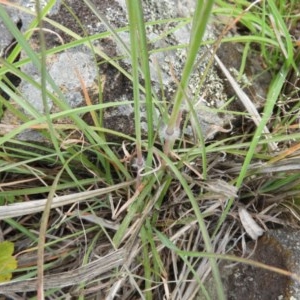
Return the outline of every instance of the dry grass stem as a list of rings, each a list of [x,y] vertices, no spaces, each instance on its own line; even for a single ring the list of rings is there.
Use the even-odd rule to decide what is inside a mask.
[[[104,188],[72,194],[61,196],[54,197],[51,204],[51,208],[55,208],[70,204],[77,203],[81,201],[86,201],[98,196],[103,195],[116,190],[126,187],[128,187],[134,183],[135,183],[135,179],[131,181],[122,183],[114,185]],[[42,199],[40,200],[33,200],[29,202],[15,203],[10,205],[4,206],[0,206],[0,220],[2,220],[14,217],[22,216],[39,212],[43,211],[47,202],[47,199]]]
[[[126,250],[122,248],[112,252],[107,255],[96,260],[84,266],[77,269],[73,270],[67,272],[44,276],[44,289],[59,288],[74,285],[80,284],[82,282],[87,282],[110,271],[112,276],[116,268],[121,266],[125,263],[126,259]],[[2,293],[13,292],[21,292],[36,291],[37,283],[37,279],[25,279],[21,281],[13,281],[6,283],[0,283],[0,289]]]
[[[257,127],[259,125],[262,119],[256,108],[253,103],[243,90],[241,88],[234,78],[232,76],[229,71],[222,62],[217,55],[214,55],[215,59],[217,63],[228,80],[230,84],[236,93],[236,94],[250,115]],[[273,142],[269,142],[268,145],[271,151],[277,151],[279,150],[277,144]],[[263,130],[263,131],[266,135],[267,139],[271,137],[271,134],[268,128],[265,126]]]

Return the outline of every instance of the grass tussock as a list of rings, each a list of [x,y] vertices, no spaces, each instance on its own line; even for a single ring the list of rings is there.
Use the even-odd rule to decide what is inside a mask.
[[[7,15],[4,6],[0,6],[0,17],[15,38],[14,48],[0,59],[1,118],[5,111],[10,111],[22,124],[0,125],[6,133],[0,137],[0,239],[13,242],[18,266],[13,272],[13,282],[0,283],[0,292],[13,299],[66,299],[71,296],[77,299],[184,299],[210,299],[206,282],[212,277],[217,299],[226,299],[218,263],[224,259],[267,267],[231,254],[238,249],[243,253],[250,237],[255,239],[268,229],[283,226],[299,227],[300,214],[299,143],[299,83],[297,78],[299,61],[299,42],[295,40],[299,7],[296,1],[254,1],[238,1],[233,5],[227,1],[197,1],[193,16],[172,20],[179,25],[190,23],[191,33],[189,45],[175,45],[187,49],[187,56],[180,78],[174,78],[177,88],[171,104],[157,95],[152,86],[146,28],[171,20],[160,20],[144,23],[142,2],[126,1],[129,26],[115,29],[90,0],[84,0],[82,4],[107,27],[107,31],[88,35],[74,13],[74,19],[83,32],[82,36],[45,16],[56,2],[50,0],[43,10],[37,9],[37,13],[17,6],[35,17],[27,31],[22,33]],[[203,47],[209,47],[210,59],[216,61],[244,107],[244,111],[232,112],[228,103],[218,113],[237,115],[230,129],[220,128],[213,139],[205,140],[200,126],[196,124],[194,140],[183,134],[180,126],[183,116],[190,76],[198,62],[198,51]],[[70,109],[63,94],[46,70],[46,60],[49,55],[67,51],[78,45],[89,47],[95,58],[95,63],[111,64],[132,83],[132,98],[119,102],[106,102],[100,88],[97,103],[92,102],[83,79],[80,84],[87,106]],[[262,111],[258,111],[252,101],[229,71],[215,55],[220,43],[241,43],[259,52],[265,68],[273,75]],[[103,127],[103,113],[107,108],[132,105],[134,113],[134,135],[128,135]],[[41,113],[27,101],[10,80],[9,73],[34,85],[41,90],[45,113]],[[46,22],[71,40],[47,50],[43,26]],[[124,48],[124,57],[110,57],[93,42],[110,37]],[[208,22],[222,23],[223,32],[216,40],[204,41],[203,36]],[[17,139],[20,132],[36,129],[44,137],[45,143],[32,143]],[[37,82],[23,72],[21,67],[31,63],[42,73],[41,82]],[[29,43],[34,32],[38,34],[40,50],[34,52]],[[146,111],[148,134],[144,137],[141,112]],[[47,100],[49,96],[60,109],[51,113]],[[131,71],[126,70],[122,62],[124,58],[130,61]],[[88,124],[81,117],[90,112],[92,122]],[[123,32],[129,32],[130,44],[122,40]],[[194,113],[193,103],[189,103],[191,119]],[[59,122],[65,118],[71,119],[70,124]],[[273,268],[272,270],[287,275],[286,271]],[[202,97],[200,88],[194,98]],[[239,36],[228,32],[243,32]],[[169,49],[154,49],[163,53]],[[103,87],[99,77],[98,87]],[[12,102],[23,109],[16,109]]]

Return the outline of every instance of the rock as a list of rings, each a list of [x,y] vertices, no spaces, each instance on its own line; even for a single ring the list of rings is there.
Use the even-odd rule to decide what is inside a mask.
[[[2,5],[5,9],[13,22],[18,25],[17,27],[23,32],[25,32],[34,18],[34,15],[29,11],[35,11],[35,0],[11,0],[9,5]],[[0,55],[3,56],[3,52],[6,47],[12,42],[13,37],[9,31],[4,24],[2,20],[0,20],[1,37],[0,40]],[[50,16],[54,14],[58,13],[61,4],[61,0],[57,0],[48,15]],[[48,1],[44,0],[40,1],[42,9],[46,5]],[[22,7],[22,10],[17,7]]]
[[[274,299],[283,300],[300,299],[300,282],[274,272],[241,263],[232,265],[232,262],[222,261],[220,265],[221,274],[224,287],[227,294],[226,297],[229,300],[238,300],[242,299],[249,300],[265,300]],[[282,228],[284,229],[270,230],[264,236],[258,239],[256,246],[254,242],[248,242],[247,247],[248,251],[245,256],[250,255],[250,259],[294,273],[300,277],[300,231],[288,228]],[[207,283],[207,286],[211,296],[215,296],[214,281],[210,278]],[[201,300],[201,295],[196,299]]]
[[[13,41],[13,37],[6,27],[3,23],[4,22],[0,22],[0,30],[1,34],[0,43],[0,53],[1,57],[6,57],[7,55],[8,48],[12,41]],[[14,15],[14,12],[13,14],[9,9],[8,13],[11,15],[12,14]],[[14,22],[17,23],[18,21],[16,17],[13,19],[15,19]],[[11,13],[9,13],[10,11]]]
[[[10,32],[4,24],[4,23],[1,19],[0,22],[0,30],[1,34],[0,41],[0,56],[5,58],[7,57],[9,53],[11,48],[11,44],[14,42],[14,38]],[[28,19],[28,15],[24,13],[22,13],[22,11],[18,9],[13,6],[7,5],[8,6],[0,5],[4,7],[7,13],[11,19],[16,25],[20,30],[24,22]],[[15,5],[23,5],[24,3],[20,0],[12,0],[11,3]]]
[[[176,81],[180,78],[186,56],[185,48],[164,52],[153,52],[150,56],[150,64],[153,86],[157,101],[171,101],[177,87]],[[204,92],[206,96],[205,99],[201,97],[192,100],[198,104],[194,106],[204,133],[205,138],[213,136],[216,126],[222,127],[226,122],[226,118],[221,118],[207,107],[213,102],[217,107],[225,102],[226,96],[222,91],[222,83],[213,68],[206,77]],[[58,53],[49,58],[47,69],[54,79],[57,85],[63,92],[70,107],[82,106],[85,102],[82,96],[81,87],[69,65],[66,69],[62,62],[67,56],[63,53]],[[98,71],[104,79],[103,102],[131,100],[132,95],[131,81],[114,67],[107,63],[103,64],[100,59],[100,66]],[[176,24],[162,24],[148,27],[149,47],[153,50],[175,45],[188,43],[190,27],[186,25],[168,34],[165,38],[160,38],[166,30],[174,30]],[[187,1],[187,5],[183,6],[175,1],[149,1],[144,1],[145,17],[146,21],[164,18],[173,18],[187,16],[193,8],[191,1]],[[106,109],[104,113],[104,126],[110,129],[130,135],[134,135],[134,127],[133,108],[127,105],[118,107]],[[124,1],[109,1],[104,3],[98,0],[94,4],[116,29],[127,24],[126,14]],[[105,32],[106,28],[80,0],[66,1],[84,25],[90,35],[99,32]],[[27,82],[22,82],[19,87],[19,91],[23,94],[24,99],[32,104],[39,113],[43,111],[40,93]],[[108,56],[113,57],[124,53],[120,46],[109,37],[94,43]],[[65,7],[61,6],[60,10],[53,14],[51,18],[72,29],[77,29],[73,16],[67,13]],[[188,95],[192,99],[197,91],[201,76],[205,70],[206,63],[202,63],[192,75],[189,87]],[[95,87],[88,83],[95,81],[96,68],[92,66],[92,53],[89,58],[85,57],[90,69],[88,76],[84,78],[88,92]],[[41,77],[30,64],[22,67],[23,71],[38,82]],[[82,55],[81,50],[72,49],[72,61],[80,61]],[[142,126],[145,136],[147,133],[146,111],[142,109]],[[125,59],[120,65],[129,73],[131,68],[129,59]],[[127,32],[121,32],[121,37],[129,48],[129,37]],[[72,39],[56,29],[66,43]],[[33,37],[31,41],[32,47],[36,47],[38,43],[37,37]],[[211,27],[206,34],[206,39],[214,37]],[[27,130],[25,139],[35,140],[38,135],[34,134],[31,139]],[[186,128],[185,133],[192,135],[192,129],[191,124]],[[22,30],[26,30],[29,22],[23,22]],[[47,47],[51,47],[51,41],[53,41],[53,34],[52,39],[48,38]],[[28,6],[31,2],[23,0],[23,5]],[[158,121],[161,117],[156,109],[156,118]],[[204,54],[207,49],[203,49],[199,56]],[[78,29],[78,34],[82,34],[82,30]],[[12,117],[3,117],[5,121]],[[60,67],[64,72],[58,72]],[[189,106],[185,104],[185,110]],[[52,107],[50,99],[49,106]],[[3,129],[0,134],[4,134]],[[74,83],[70,84],[71,79]],[[81,65],[76,67],[80,69]]]
[[[270,231],[269,235],[279,242],[283,249],[281,257],[286,260],[287,269],[291,272],[296,273],[300,278],[300,234],[299,230],[293,230],[289,228],[278,230],[274,230]],[[294,298],[295,299],[300,299],[300,282],[290,279],[288,281],[288,287],[286,290],[286,298],[290,300]],[[286,258],[284,255],[286,252]]]
[[[73,48],[72,50],[60,53],[52,57],[48,57],[47,64],[47,68],[50,76],[55,79],[55,82],[61,91],[63,91],[66,101],[71,108],[77,107],[85,102],[82,95],[81,88],[80,79],[82,79],[87,89],[90,90],[94,89],[97,93],[97,87],[95,87],[95,83],[97,76],[97,68],[93,59],[90,50],[81,48]],[[27,82],[22,82],[19,89],[24,98],[41,113],[45,113],[43,105],[41,102],[41,91]],[[40,76],[38,71],[30,63],[21,70],[30,75],[36,82],[40,82]],[[54,111],[54,104],[49,98],[49,104],[50,111]],[[47,88],[50,93],[54,92],[50,86]]]
[[[64,53],[57,53],[48,58],[47,69],[64,95],[66,102],[71,108],[85,105],[85,100],[83,96],[82,87],[74,74],[74,68],[68,62],[67,56],[71,55],[74,62],[82,60],[86,62],[83,80],[89,94],[95,94],[95,85],[103,86],[102,96],[104,102],[114,102],[132,100],[132,85],[130,79],[116,68],[103,59],[99,58],[99,69],[93,61],[93,54],[86,49],[73,48]],[[160,108],[164,108],[165,112],[154,110],[157,130],[162,126],[161,119],[165,121],[179,82],[187,54],[185,47],[175,48],[176,45],[188,45],[191,25],[174,22],[167,22],[147,27],[148,44],[151,51],[149,57],[151,75],[154,97],[154,101],[163,102]],[[192,139],[196,124],[200,124],[205,139],[209,139],[229,124],[233,118],[232,115],[216,112],[228,99],[223,78],[219,76],[217,68],[213,66],[206,70],[210,62],[210,56],[208,47],[202,47],[198,56],[199,62],[191,76],[188,88],[186,92],[187,98],[182,108],[185,112],[185,117],[182,123],[183,133]],[[58,4],[51,11],[49,18],[69,28],[79,35],[92,35],[107,31],[105,23],[101,22],[81,0],[70,0],[65,3],[72,10],[85,28],[85,32],[74,17],[66,7]],[[152,0],[143,1],[145,22],[162,19],[171,19],[189,17],[194,8],[195,1],[188,1],[166,0],[162,1]],[[129,135],[134,137],[134,120],[133,107],[129,105],[125,105],[104,109],[104,127]],[[96,0],[92,3],[114,28],[121,28],[127,25],[126,6],[124,1],[108,1]],[[124,59],[118,62],[123,69],[130,74],[131,70],[131,63],[123,47],[110,36],[93,42],[94,52],[100,50],[108,56],[112,58],[125,55]],[[23,95],[25,101],[29,101],[39,112],[44,111],[39,92],[27,82],[21,82],[19,90]],[[21,68],[24,72],[35,80],[39,82],[40,76],[30,63]],[[66,43],[74,40],[71,36],[45,22],[45,27],[55,31]],[[219,33],[212,23],[207,29],[204,39],[216,40]],[[59,42],[52,34],[46,33],[47,48],[52,48],[57,46]],[[30,22],[27,16],[15,10],[22,22],[22,31],[26,31]],[[141,110],[142,117],[141,124],[145,138],[147,134],[147,125],[145,108]],[[123,30],[119,35],[126,47],[129,48],[129,33]],[[0,134],[5,134],[6,122],[13,117],[4,116],[1,121]],[[38,50],[39,40],[34,34],[30,41],[33,48]],[[25,7],[32,7],[32,1],[26,0],[17,0]],[[190,108],[188,101],[195,111],[197,119],[193,119],[189,112]],[[36,132],[31,138],[27,130],[26,139],[36,141]],[[77,65],[77,69],[82,73],[82,65]],[[96,78],[98,73],[100,74],[101,82]],[[52,106],[50,98],[48,102],[51,108]],[[68,64],[64,67],[63,59]],[[4,114],[12,114],[7,110]],[[204,83],[201,82],[205,73]],[[169,47],[171,50],[161,50]],[[54,92],[50,87],[48,92]],[[59,72],[61,67],[64,72]],[[87,123],[91,118],[86,118]]]

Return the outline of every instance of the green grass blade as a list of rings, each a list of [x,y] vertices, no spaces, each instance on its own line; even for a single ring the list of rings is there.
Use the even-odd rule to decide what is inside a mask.
[[[198,52],[201,45],[205,30],[210,16],[214,1],[210,1],[198,0],[195,9],[193,18],[193,22],[188,50],[186,62],[183,69],[179,87],[178,88],[175,96],[174,105],[166,131],[166,135],[172,136],[175,128],[181,107],[182,102],[184,98],[186,88],[188,84],[189,78],[193,70]]]

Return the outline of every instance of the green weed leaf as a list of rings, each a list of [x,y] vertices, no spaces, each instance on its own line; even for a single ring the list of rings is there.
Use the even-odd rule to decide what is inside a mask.
[[[10,280],[12,276],[12,271],[16,269],[17,267],[17,263],[16,259],[12,256],[14,249],[14,244],[11,242],[6,241],[1,243],[0,244],[0,283],[2,282],[6,282]]]

